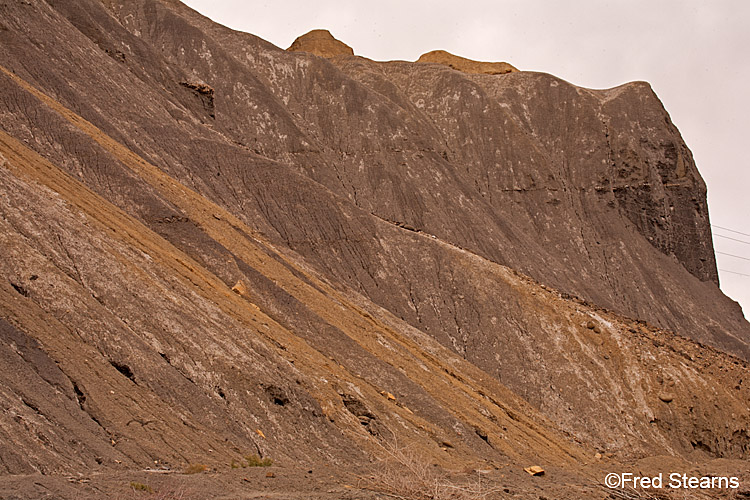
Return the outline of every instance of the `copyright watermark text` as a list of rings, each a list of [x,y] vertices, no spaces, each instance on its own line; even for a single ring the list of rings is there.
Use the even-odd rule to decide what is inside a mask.
[[[612,489],[628,488],[639,489],[661,489],[665,488],[676,489],[737,489],[740,485],[739,478],[732,476],[703,476],[699,477],[676,473],[671,473],[667,475],[660,473],[654,476],[640,476],[629,472],[619,473],[608,473],[604,480],[605,486]]]

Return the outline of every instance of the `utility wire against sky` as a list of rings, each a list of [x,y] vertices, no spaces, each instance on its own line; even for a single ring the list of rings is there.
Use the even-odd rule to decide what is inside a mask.
[[[750,233],[746,233],[725,227],[713,224],[711,224],[712,227],[721,230],[741,235],[750,237]],[[750,242],[743,240],[719,234],[712,234],[715,236],[734,241],[745,244],[750,245]],[[750,274],[730,270],[722,269],[718,269],[720,272],[733,274],[744,277],[750,277]],[[745,257],[738,255],[727,253],[728,252],[715,251],[715,253],[732,257],[744,260],[750,260],[750,258]]]
[[[750,277],[750,274],[746,274],[734,271],[727,270],[723,269],[718,269],[720,272],[729,273],[745,277]]]
[[[715,236],[723,238],[737,242],[750,245],[750,241],[748,241],[719,234],[712,234]],[[711,226],[723,230],[728,231],[739,234],[749,236],[750,238],[750,234],[745,233],[738,231],[718,226],[712,224]],[[716,253],[721,253],[720,251]]]
[[[715,251],[715,253],[723,255],[729,256],[740,259],[750,261],[750,258],[740,256],[724,252],[719,251]]]
[[[731,229],[724,227],[712,224],[711,225],[712,227],[723,230],[742,235],[750,237],[750,234]]]
[[[734,241],[749,245],[750,245],[750,242],[742,240],[735,238],[730,237],[718,234],[713,234],[713,236],[719,237]]]

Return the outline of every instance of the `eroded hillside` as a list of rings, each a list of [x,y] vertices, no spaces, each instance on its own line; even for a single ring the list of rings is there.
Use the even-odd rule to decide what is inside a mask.
[[[174,1],[73,2],[45,1],[0,3],[0,236],[4,257],[0,263],[1,468],[6,474],[119,473],[152,466],[177,471],[197,462],[231,474],[231,464],[251,452],[292,470],[325,463],[343,475],[366,468],[394,443],[449,471],[492,470],[525,488],[545,488],[571,498],[597,497],[600,472],[619,463],[664,455],[700,463],[713,458],[745,459],[750,452],[748,368],[750,329],[738,306],[719,291],[703,183],[687,148],[655,94],[645,82],[594,92],[542,73],[458,71],[444,63],[376,62],[349,54],[345,44],[324,36],[325,54],[303,37],[287,52],[248,34],[227,30]],[[556,470],[541,486],[522,470],[532,463]]]

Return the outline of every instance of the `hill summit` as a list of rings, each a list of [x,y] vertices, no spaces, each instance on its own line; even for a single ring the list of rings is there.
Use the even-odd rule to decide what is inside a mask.
[[[315,29],[295,39],[291,46],[286,50],[294,52],[306,52],[327,58],[344,55],[354,55],[353,49],[333,36],[328,30],[322,29]]]

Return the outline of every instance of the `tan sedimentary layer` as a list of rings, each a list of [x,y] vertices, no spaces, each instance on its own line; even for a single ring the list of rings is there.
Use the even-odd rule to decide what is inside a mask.
[[[520,71],[516,68],[507,62],[492,62],[476,61],[452,54],[443,50],[435,50],[426,53],[419,57],[417,62],[428,63],[436,63],[445,65],[462,72],[478,74],[488,74],[492,75],[499,74],[505,74]]]
[[[323,57],[332,57],[342,55],[354,55],[353,49],[341,41],[334,38],[328,30],[320,29],[316,29],[298,37],[287,50],[297,52],[308,52]]]

